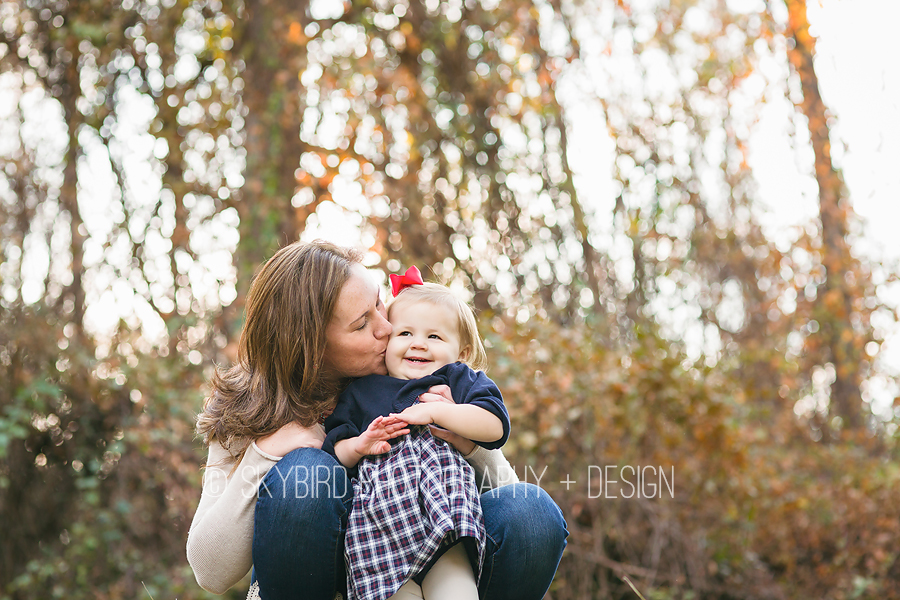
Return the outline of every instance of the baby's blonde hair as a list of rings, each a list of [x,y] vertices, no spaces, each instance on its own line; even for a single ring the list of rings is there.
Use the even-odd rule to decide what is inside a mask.
[[[487,356],[480,336],[478,331],[474,313],[470,306],[457,297],[448,287],[433,283],[425,283],[407,287],[400,291],[387,307],[389,320],[394,308],[399,305],[417,302],[425,302],[448,308],[457,316],[458,324],[458,333],[460,340],[460,360],[474,370],[485,370],[487,366]]]

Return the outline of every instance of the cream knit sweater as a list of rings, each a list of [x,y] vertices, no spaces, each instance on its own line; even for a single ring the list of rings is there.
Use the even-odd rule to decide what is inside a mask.
[[[187,542],[187,557],[199,585],[212,593],[222,594],[242,579],[252,567],[252,542],[255,506],[258,486],[267,473],[281,458],[263,452],[252,442],[235,470],[232,456],[219,443],[215,442],[209,446],[209,456],[203,478],[201,497],[189,531]],[[488,450],[476,445],[475,450],[465,457],[476,471],[476,485],[493,488],[518,482],[518,477],[500,450]]]

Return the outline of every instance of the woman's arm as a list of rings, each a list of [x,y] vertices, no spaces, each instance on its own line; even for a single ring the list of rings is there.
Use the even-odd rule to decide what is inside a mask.
[[[324,428],[320,425],[315,425],[307,428],[297,423],[288,423],[273,433],[257,440],[256,445],[264,454],[279,457],[283,457],[291,451],[298,448],[304,447],[321,448],[325,437]]]
[[[187,542],[187,557],[199,585],[210,592],[221,594],[241,580],[252,567],[252,542],[255,507],[259,482],[280,458],[261,451],[255,443],[250,445],[236,469],[232,474],[233,462],[226,462],[231,456],[219,443],[213,442],[210,446],[207,467],[204,472],[201,499],[189,530]]]
[[[520,481],[514,469],[500,449],[489,450],[476,444],[473,451],[463,455],[476,472],[476,483],[482,492],[516,483]]]

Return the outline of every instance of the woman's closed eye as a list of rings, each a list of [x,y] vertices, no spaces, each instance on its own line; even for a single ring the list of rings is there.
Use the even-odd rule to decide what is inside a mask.
[[[362,324],[354,329],[354,331],[360,331],[364,329],[370,323],[370,319],[371,309],[370,313],[365,315]],[[380,296],[377,299],[374,309],[377,313],[383,305]]]
[[[355,328],[355,331],[360,331],[366,328],[367,324],[368,326],[370,322],[370,315],[371,313],[364,315],[363,319],[362,324]]]

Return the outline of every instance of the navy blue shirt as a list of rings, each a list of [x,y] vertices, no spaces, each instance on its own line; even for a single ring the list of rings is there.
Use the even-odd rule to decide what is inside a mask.
[[[463,363],[457,362],[442,367],[429,376],[411,380],[399,379],[383,375],[369,375],[352,381],[341,395],[334,411],[324,422],[326,436],[322,449],[336,457],[334,447],[338,441],[358,436],[378,417],[401,412],[415,403],[419,395],[436,385],[449,385],[454,403],[475,405],[487,410],[499,418],[503,427],[503,437],[493,442],[474,442],[488,449],[500,448],[507,440],[510,432],[510,420],[499,389],[483,372],[473,370]]]

